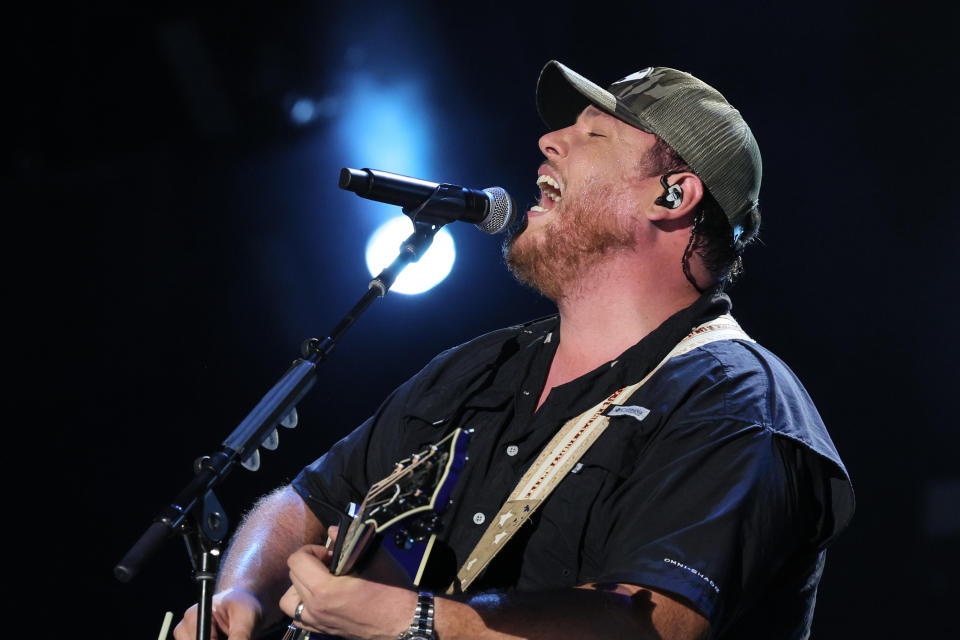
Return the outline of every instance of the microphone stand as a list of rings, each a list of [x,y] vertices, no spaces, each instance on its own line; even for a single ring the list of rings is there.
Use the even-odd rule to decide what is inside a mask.
[[[368,290],[323,340],[312,338],[301,344],[301,355],[231,434],[224,440],[220,449],[212,455],[199,458],[194,462],[194,479],[154,519],[152,523],[114,568],[114,576],[123,583],[132,580],[144,565],[176,531],[183,535],[199,592],[198,605],[197,640],[208,640],[212,625],[212,601],[224,539],[228,529],[227,517],[213,490],[229,473],[237,463],[252,471],[259,469],[259,447],[277,448],[276,425],[292,428],[297,424],[296,406],[315,383],[315,367],[327,358],[339,339],[376,298],[385,296],[399,274],[409,263],[417,261],[430,246],[437,232],[444,224],[428,214],[436,192],[413,211],[403,210],[414,220],[414,231],[402,244],[397,258],[369,283]]]

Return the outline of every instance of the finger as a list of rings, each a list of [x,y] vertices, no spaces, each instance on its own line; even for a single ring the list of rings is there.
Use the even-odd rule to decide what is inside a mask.
[[[308,554],[313,556],[319,559],[326,564],[328,559],[332,556],[333,552],[325,546],[311,544],[302,546],[301,550]]]
[[[173,636],[175,640],[195,640],[197,635],[197,605],[193,605],[184,613],[183,617],[173,631]],[[217,628],[216,611],[214,611],[214,624],[211,625],[211,634],[210,636],[212,640],[218,640],[219,636]]]
[[[295,610],[298,604],[302,602],[302,598],[297,589],[293,585],[284,593],[279,602],[279,607],[288,618],[294,618]]]
[[[330,552],[320,545],[306,545],[291,555],[287,561],[291,582],[298,585],[298,589],[305,598],[313,595],[314,591],[313,584],[323,584],[330,574],[327,564]]]
[[[279,605],[281,609],[289,618],[293,619],[295,626],[305,629],[322,633],[327,633],[327,630],[322,627],[317,619],[307,610],[306,605],[295,588],[290,587],[281,599]],[[302,602],[304,605],[301,609],[299,620],[296,617],[296,610]]]
[[[217,629],[224,629],[229,634],[229,620],[227,615],[222,608],[214,606],[212,612],[213,623],[211,633],[212,638],[217,639]]]
[[[337,539],[339,532],[339,525],[333,525],[327,528],[327,533],[328,539],[326,545],[329,549]]]
[[[304,579],[303,575],[292,572],[290,572],[291,587],[297,594],[300,600],[310,600],[316,597],[321,593],[326,582],[323,578]]]
[[[228,640],[252,640],[252,631],[244,628],[232,632],[227,636]]]
[[[223,622],[215,625],[213,633],[216,634],[216,626],[221,626],[228,640],[251,640],[254,627],[257,621],[255,616],[249,610],[233,608],[227,615],[223,616]]]
[[[214,600],[212,613],[213,621],[213,638],[226,636],[229,640],[250,640],[261,617],[262,611],[259,603],[253,595],[242,590],[232,589],[222,597]]]
[[[190,640],[190,638],[195,638],[195,633],[192,633],[194,627],[188,627],[183,619],[182,619],[174,629],[173,634],[174,640]]]
[[[296,620],[297,607],[303,602],[303,608],[300,612],[300,619],[301,621],[308,617],[307,611],[307,607],[310,602],[316,602],[316,599],[312,600],[308,592],[308,587],[302,584],[298,587],[295,582],[283,595],[280,599],[280,609],[289,618]],[[303,627],[310,626],[310,622],[298,622],[296,623]],[[309,615],[310,621],[315,624],[317,619],[312,615]]]
[[[292,563],[304,564],[317,563],[324,564],[326,558],[332,555],[332,551],[323,546],[314,544],[309,544],[301,547],[288,557],[288,567]]]

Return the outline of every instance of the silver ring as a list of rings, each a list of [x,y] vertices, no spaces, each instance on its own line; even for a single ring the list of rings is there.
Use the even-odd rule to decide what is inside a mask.
[[[293,618],[296,622],[301,623],[303,622],[301,617],[304,607],[304,603],[301,601],[295,609]]]

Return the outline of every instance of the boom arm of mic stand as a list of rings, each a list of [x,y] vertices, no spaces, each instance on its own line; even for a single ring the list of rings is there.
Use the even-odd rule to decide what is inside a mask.
[[[208,550],[211,543],[219,545],[227,527],[211,527],[204,520],[201,507],[209,493],[211,502],[217,503],[211,492],[229,473],[236,464],[254,455],[280,422],[291,413],[315,382],[316,366],[327,358],[338,340],[377,297],[383,297],[408,263],[418,260],[431,244],[433,237],[442,225],[414,221],[414,232],[404,242],[396,259],[369,283],[368,290],[324,340],[310,339],[302,345],[302,358],[297,359],[278,382],[269,390],[236,429],[223,441],[221,449],[213,455],[198,460],[193,479],[170,504],[163,509],[114,569],[115,577],[122,582],[129,582],[138,574],[141,568],[177,530],[186,537],[188,549]],[[209,635],[212,591],[208,575],[202,583],[197,631],[199,639],[202,629]],[[190,515],[196,523],[191,527],[185,520]],[[198,569],[198,573],[208,573],[205,565]],[[196,559],[191,557],[191,562],[197,567]]]

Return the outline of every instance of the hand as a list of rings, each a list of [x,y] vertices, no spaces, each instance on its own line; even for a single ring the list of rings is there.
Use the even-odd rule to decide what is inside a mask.
[[[250,640],[257,625],[261,622],[263,615],[262,605],[253,593],[242,589],[232,588],[214,595],[212,601],[212,619],[211,638],[219,639],[222,633],[231,640]],[[195,640],[197,635],[197,605],[193,605],[185,613],[183,618],[173,632],[175,640]]]
[[[298,627],[349,638],[366,639],[380,638],[393,640],[409,626],[417,599],[413,591],[352,576],[333,576],[328,567],[333,553],[325,547],[317,545],[306,545],[290,556],[288,563],[292,585],[280,600],[280,609],[292,619],[299,604],[303,603]]]

